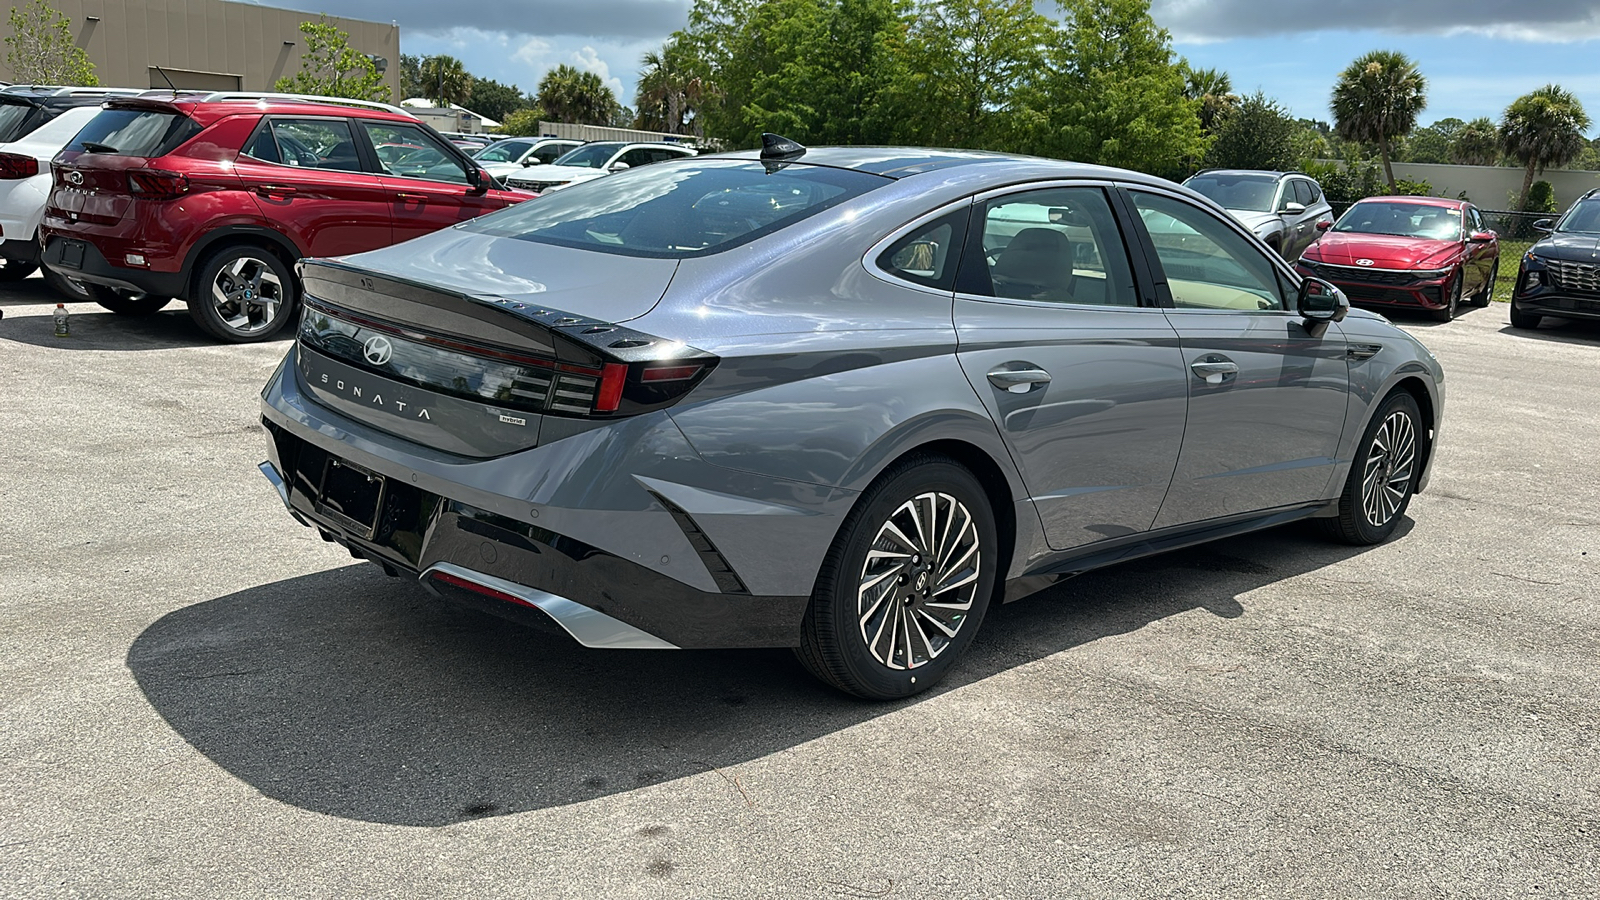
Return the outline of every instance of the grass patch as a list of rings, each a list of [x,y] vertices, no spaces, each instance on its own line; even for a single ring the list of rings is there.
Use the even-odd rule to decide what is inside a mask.
[[[1521,257],[1531,245],[1531,241],[1504,241],[1500,241],[1500,266],[1492,297],[1494,301],[1509,302],[1518,272]]]

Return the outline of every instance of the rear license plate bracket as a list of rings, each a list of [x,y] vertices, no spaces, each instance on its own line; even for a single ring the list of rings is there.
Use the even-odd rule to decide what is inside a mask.
[[[68,239],[64,241],[61,261],[62,265],[76,269],[82,269],[85,255],[85,245],[83,241]]]
[[[387,492],[387,481],[382,475],[360,466],[330,455],[324,468],[315,503],[316,512],[348,530],[357,537],[370,540],[375,536]]]

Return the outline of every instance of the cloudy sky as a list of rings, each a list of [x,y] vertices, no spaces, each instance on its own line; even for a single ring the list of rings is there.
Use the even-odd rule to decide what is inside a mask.
[[[1553,80],[1576,93],[1600,120],[1600,69],[1593,64],[1600,40],[1600,7],[1589,0],[1275,0],[1153,0],[1155,20],[1173,33],[1176,50],[1197,65],[1229,71],[1237,92],[1266,91],[1300,116],[1327,119],[1327,97],[1338,71],[1356,56],[1373,49],[1399,49],[1416,58],[1429,81],[1429,104],[1423,123],[1447,116],[1469,119],[1483,114],[1495,118],[1515,96]],[[316,6],[321,12],[400,24],[403,52],[414,54],[448,53],[463,59],[470,71],[531,90],[545,71],[563,62],[598,73],[631,106],[640,57],[686,21],[687,0],[286,0],[265,0],[272,5]]]

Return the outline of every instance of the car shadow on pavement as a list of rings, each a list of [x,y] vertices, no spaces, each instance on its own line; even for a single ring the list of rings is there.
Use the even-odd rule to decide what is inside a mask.
[[[387,578],[365,563],[268,584],[174,611],[147,628],[130,647],[126,662],[150,703],[185,740],[216,764],[269,797],[318,813],[380,823],[429,826],[563,805],[739,765],[841,730],[1031,662],[1176,615],[1201,611],[1231,620],[1246,614],[1237,597],[1262,586],[1331,565],[1362,551],[1322,542],[1304,524],[1227,540],[1081,576],[1040,594],[991,611],[977,640],[951,678],[926,696],[896,703],[865,703],[837,693],[810,678],[787,650],[653,652],[588,650],[565,639],[435,599],[413,583]]]
[[[174,301],[167,309],[149,316],[121,316],[111,313],[92,303],[68,303],[70,334],[66,337],[55,336],[52,316],[47,315],[18,316],[9,308],[0,323],[0,339],[69,351],[144,351],[219,345],[218,341],[201,330],[189,316],[183,304]],[[285,329],[275,340],[285,340],[294,337],[294,329]]]
[[[1507,326],[1500,329],[1500,333],[1519,338],[1573,344],[1595,346],[1600,345],[1600,321],[1573,319],[1563,319],[1551,316],[1544,319],[1536,330],[1522,329]]]

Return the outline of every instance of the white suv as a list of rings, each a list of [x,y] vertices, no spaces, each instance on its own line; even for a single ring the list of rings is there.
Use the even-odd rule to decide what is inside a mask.
[[[484,169],[497,178],[504,179],[523,172],[524,168],[553,163],[556,159],[582,144],[581,140],[553,138],[511,138],[493,143],[471,155]]]
[[[685,145],[666,143],[597,142],[583,144],[555,160],[552,164],[530,168],[505,178],[509,186],[542,193],[600,177],[618,171],[667,160],[695,156],[698,151]]]

